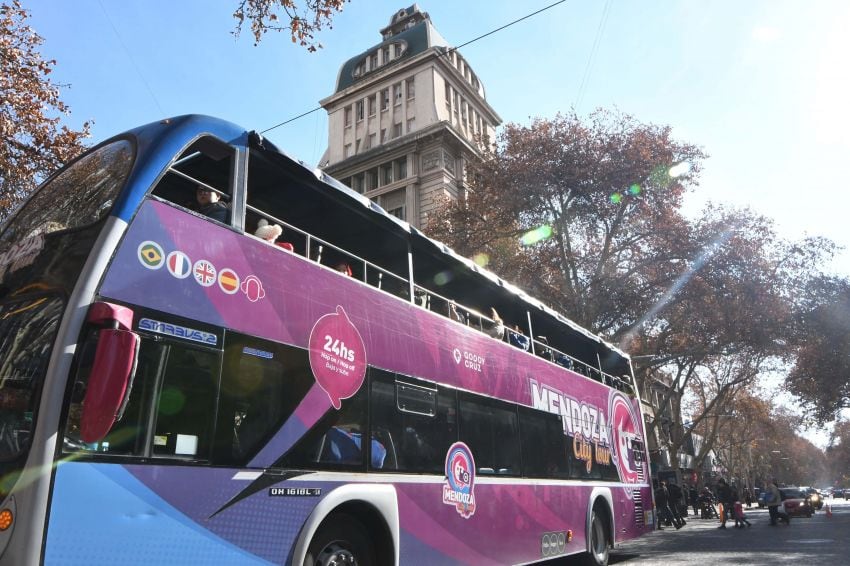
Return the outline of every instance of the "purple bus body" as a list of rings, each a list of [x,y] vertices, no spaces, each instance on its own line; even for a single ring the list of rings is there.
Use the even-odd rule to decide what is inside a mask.
[[[358,332],[369,365],[533,407],[535,391],[547,390],[600,410],[612,427],[630,428],[631,439],[645,438],[638,403],[607,387],[464,326],[285,251],[208,222],[163,203],[151,200],[145,202],[132,222],[101,286],[100,297],[153,309],[308,349],[311,332],[320,318],[343,310]],[[239,470],[193,466],[77,463],[61,464],[57,470],[45,561],[72,562],[113,558],[116,542],[108,542],[111,529],[121,529],[120,547],[158,536],[165,523],[173,533],[185,532],[179,551],[165,545],[147,550],[148,563],[180,563],[181,557],[196,559],[206,551],[236,562],[287,562],[302,525],[319,502],[343,482],[328,482],[329,474],[310,482],[310,474],[266,485],[322,488],[319,497],[270,497],[268,488],[231,502],[249,483],[236,477]],[[616,542],[632,538],[651,530],[636,501],[652,502],[645,462],[624,462],[626,454],[611,446],[622,482],[543,481],[490,476],[475,483],[476,512],[467,519],[443,501],[443,477],[358,474],[352,481],[393,483],[398,500],[402,564],[499,564],[541,560],[541,534],[571,530],[574,536],[564,552],[568,554],[585,550],[587,504],[593,490],[603,485],[612,492]],[[289,420],[248,466],[259,471],[273,463],[333,405],[334,376],[317,376],[317,382]],[[81,505],[88,507],[101,547],[88,545],[85,553],[74,552],[80,543],[69,533]],[[192,273],[170,268],[166,257],[177,250],[191,261]],[[141,248],[152,243],[162,250],[160,261],[145,261]],[[131,508],[148,509],[151,515],[140,519]],[[92,501],[94,493],[103,493],[101,504]],[[157,518],[170,518],[156,527]]]

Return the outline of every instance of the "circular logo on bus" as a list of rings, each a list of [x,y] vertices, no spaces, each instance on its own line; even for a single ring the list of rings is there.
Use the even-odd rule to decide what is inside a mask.
[[[475,478],[475,463],[469,447],[464,442],[457,442],[450,447],[447,453],[445,464],[446,481],[443,487],[443,503],[454,506],[459,514],[464,518],[468,518],[474,514],[475,510],[474,486]]]
[[[143,241],[138,248],[138,258],[140,262],[145,268],[153,270],[161,268],[164,262],[165,255],[161,246],[157,243],[153,241]]]
[[[626,483],[639,483],[639,467],[643,464],[635,461],[632,452],[632,442],[641,439],[639,425],[628,399],[619,392],[613,391],[610,399],[609,412],[612,431],[613,455],[614,462],[619,470],[622,481]]]
[[[193,275],[197,283],[204,287],[210,287],[216,282],[217,274],[216,268],[214,267],[212,263],[203,259],[195,262],[193,269]]]

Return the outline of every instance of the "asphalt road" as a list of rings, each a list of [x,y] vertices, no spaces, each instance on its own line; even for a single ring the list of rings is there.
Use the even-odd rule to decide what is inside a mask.
[[[753,527],[735,530],[733,522],[727,522],[727,529],[721,531],[718,519],[702,520],[692,515],[688,518],[688,524],[678,531],[671,527],[623,544],[611,553],[610,564],[620,566],[645,565],[663,565],[667,566],[696,565],[702,566],[795,564],[799,566],[831,566],[850,565],[850,502],[843,499],[825,502],[832,505],[832,515],[827,517],[826,506],[810,518],[792,518],[790,526],[770,527],[767,509],[752,508],[746,515]],[[575,561],[567,560],[562,564],[570,564]]]

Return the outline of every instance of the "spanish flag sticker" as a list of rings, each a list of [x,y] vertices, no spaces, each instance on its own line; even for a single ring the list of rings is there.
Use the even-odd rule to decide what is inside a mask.
[[[218,283],[221,290],[228,294],[234,294],[240,289],[240,280],[237,274],[232,269],[224,268],[219,271],[218,278]]]
[[[158,243],[151,241],[143,241],[138,248],[138,258],[140,262],[145,268],[153,270],[161,268],[164,263],[165,256],[162,248]]]

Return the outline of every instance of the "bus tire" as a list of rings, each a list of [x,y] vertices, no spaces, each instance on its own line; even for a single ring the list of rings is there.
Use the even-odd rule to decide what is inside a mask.
[[[361,523],[348,514],[339,513],[333,515],[323,522],[310,542],[304,562],[304,566],[376,566],[375,551],[366,530]]]
[[[609,558],[610,544],[610,536],[608,523],[606,515],[601,509],[599,505],[595,505],[592,510],[590,526],[590,538],[588,551],[581,555],[581,563],[585,566],[607,566]]]

